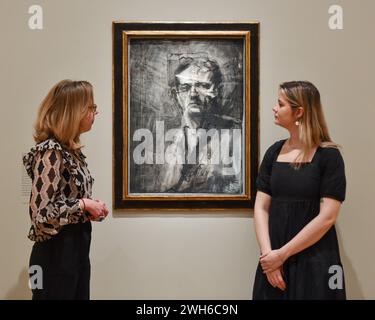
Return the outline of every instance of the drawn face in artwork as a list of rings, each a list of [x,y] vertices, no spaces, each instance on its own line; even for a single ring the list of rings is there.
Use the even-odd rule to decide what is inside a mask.
[[[209,69],[191,64],[187,69],[176,75],[177,81],[177,101],[182,108],[185,116],[192,120],[198,125],[204,116],[204,115],[209,109],[211,101],[217,96],[218,92],[217,87],[212,80],[213,74]]]

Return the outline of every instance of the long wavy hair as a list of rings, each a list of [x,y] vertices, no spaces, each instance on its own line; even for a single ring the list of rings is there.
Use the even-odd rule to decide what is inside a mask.
[[[293,109],[297,109],[298,107],[302,107],[304,111],[302,117],[298,119],[299,123],[299,138],[303,143],[304,147],[300,154],[296,158],[292,165],[297,168],[304,162],[307,162],[308,151],[317,146],[324,147],[328,147],[341,148],[341,146],[333,142],[330,136],[322,107],[319,90],[310,82],[306,81],[291,81],[280,84],[279,88],[281,92]]]
[[[68,150],[75,151],[81,148],[80,138],[80,123],[89,110],[89,106],[93,103],[93,89],[91,84],[86,81],[81,81],[63,80],[54,85],[43,100],[39,108],[37,119],[34,128],[34,140],[38,143],[50,138],[54,138]]]

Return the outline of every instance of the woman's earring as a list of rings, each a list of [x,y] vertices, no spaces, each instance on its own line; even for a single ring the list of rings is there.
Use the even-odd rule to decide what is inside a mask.
[[[295,121],[295,125],[298,126],[300,125],[300,123],[297,119],[297,121]]]

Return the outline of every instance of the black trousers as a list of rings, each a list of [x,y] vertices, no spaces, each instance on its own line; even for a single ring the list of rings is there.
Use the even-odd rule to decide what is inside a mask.
[[[30,260],[30,266],[40,266],[42,271],[42,288],[32,288],[32,300],[74,300],[72,299],[87,300],[90,298],[90,265],[89,254],[91,239],[91,221],[84,223],[70,224],[63,227],[57,235],[48,240],[41,242],[35,242],[32,249]]]

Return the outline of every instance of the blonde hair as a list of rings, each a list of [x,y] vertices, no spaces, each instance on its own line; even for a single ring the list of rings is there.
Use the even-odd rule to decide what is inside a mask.
[[[69,150],[76,151],[82,147],[79,140],[80,132],[80,122],[88,112],[89,104],[93,104],[93,92],[92,85],[86,81],[81,81],[63,80],[54,85],[42,102],[39,108],[37,119],[34,128],[35,128],[34,139],[37,143],[41,142],[49,138],[54,138],[63,146]]]
[[[342,148],[338,144],[334,143],[330,137],[324,115],[319,92],[317,88],[311,83],[307,81],[291,81],[280,84],[279,88],[281,92],[293,109],[297,109],[298,107],[302,107],[304,111],[303,116],[297,120],[300,122],[299,127],[299,138],[303,143],[304,147],[300,154],[296,157],[295,161],[292,165],[297,168],[299,168],[302,162],[307,162],[308,152],[312,148],[316,146],[327,147]]]

